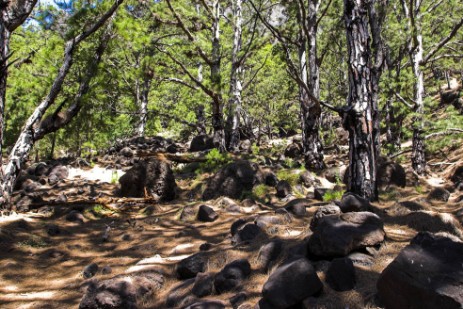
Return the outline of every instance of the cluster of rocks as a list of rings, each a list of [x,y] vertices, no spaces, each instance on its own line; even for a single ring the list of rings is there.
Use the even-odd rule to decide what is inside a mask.
[[[43,202],[43,192],[46,188],[53,187],[65,179],[69,176],[69,170],[67,166],[58,161],[48,163],[42,162],[32,165],[26,170],[21,172],[15,184],[15,204],[18,211],[25,212],[30,210],[30,206],[34,203],[38,203]],[[62,203],[66,201],[62,196],[58,196],[62,199]]]
[[[118,154],[125,157],[133,157],[137,150],[143,150],[155,152],[167,152],[174,153],[185,150],[183,146],[174,142],[173,140],[164,138],[160,136],[154,136],[150,137],[135,137],[127,139],[121,140],[116,141],[115,145],[108,149],[107,154]]]

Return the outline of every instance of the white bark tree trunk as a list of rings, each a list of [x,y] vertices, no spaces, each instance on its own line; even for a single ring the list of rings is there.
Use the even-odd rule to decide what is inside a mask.
[[[228,150],[233,151],[237,150],[239,146],[240,135],[239,131],[240,127],[241,98],[242,86],[241,78],[242,70],[241,60],[239,56],[242,46],[242,0],[235,0],[233,4],[234,30],[232,54],[232,61],[230,83],[230,91],[228,105],[227,130],[228,144],[227,142]]]
[[[409,30],[411,34],[408,50],[412,66],[413,72],[415,76],[415,101],[413,123],[412,154],[412,166],[415,172],[419,175],[424,175],[426,171],[426,167],[425,148],[423,135],[424,131],[423,124],[424,102],[423,103],[424,87],[424,76],[420,66],[422,63],[424,58],[423,54],[424,54],[421,30],[421,20],[422,16],[419,8],[421,0],[413,0],[408,3],[406,1],[402,1],[403,10],[407,18]],[[415,5],[417,9],[413,9]]]

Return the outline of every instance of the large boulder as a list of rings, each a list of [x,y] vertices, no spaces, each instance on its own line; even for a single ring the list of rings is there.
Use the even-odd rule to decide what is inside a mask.
[[[69,170],[66,166],[60,165],[59,165],[52,168],[48,176],[48,181],[50,185],[53,185],[57,183],[62,180],[66,179],[69,175]]]
[[[250,275],[251,271],[251,267],[249,261],[245,259],[240,259],[232,262],[228,264],[218,273],[216,275],[214,279],[214,285],[215,289],[219,294],[235,289],[241,285],[246,278]]]
[[[439,201],[446,202],[449,200],[450,196],[450,192],[444,188],[439,188],[439,187],[431,190],[427,197],[428,200],[431,201]]]
[[[459,166],[455,171],[451,177],[451,180],[456,186],[463,182],[463,166]]]
[[[286,204],[284,208],[290,213],[296,216],[297,217],[302,217],[306,215],[307,214],[306,209],[306,207],[310,207],[310,202],[309,200],[304,198],[299,198],[301,199],[296,199],[292,200]]]
[[[175,178],[170,166],[167,162],[161,160],[151,159],[138,162],[122,176],[119,180],[121,186],[120,193],[122,197],[143,197],[147,194],[164,201],[169,201],[175,199],[177,186],[175,182]]]
[[[395,185],[401,187],[406,187],[406,173],[404,168],[399,164],[395,162],[385,159],[379,166],[377,173],[378,186],[382,188],[386,188],[391,185]]]
[[[337,258],[332,261],[326,273],[326,281],[330,286],[330,287],[336,291],[346,291],[354,289],[356,281],[355,270],[352,260],[348,258]]]
[[[338,215],[328,215],[321,218],[314,229],[314,233],[309,240],[309,252],[315,256],[328,257],[345,256],[354,250],[363,249],[370,246],[374,246],[380,244],[384,239],[385,233],[383,227],[383,223],[379,217],[375,214],[370,212],[351,212]]]
[[[264,285],[262,290],[263,298],[261,302],[266,304],[264,307],[279,309],[289,308],[300,303],[305,299],[321,291],[324,286],[318,277],[314,268],[308,260],[304,258],[299,259],[281,266],[272,273]]]
[[[292,193],[292,189],[291,185],[288,181],[284,180],[280,180],[276,186],[276,196],[280,198],[284,198],[290,194]]]
[[[275,239],[261,247],[258,254],[258,260],[263,267],[264,270],[268,270],[274,261],[276,261],[278,257],[279,257],[283,250],[283,243],[280,239]]]
[[[356,194],[349,192],[348,192],[343,195],[339,206],[342,212],[351,212],[368,211],[371,207],[370,202],[366,199]]]
[[[386,308],[415,308],[426,309],[443,308],[450,309],[463,308],[463,243],[447,237],[435,235],[427,232],[420,232],[399,254],[386,268],[381,274],[377,284],[379,297]]]
[[[99,282],[91,282],[79,305],[79,309],[96,309],[100,308],[121,309],[133,309],[142,308],[142,304],[141,304],[146,297],[161,288],[164,280],[162,275],[155,273],[147,273],[134,276],[117,276],[113,278]]]
[[[253,223],[249,223],[247,224],[242,226],[238,228],[236,232],[233,236],[232,239],[232,243],[235,244],[243,243],[243,242],[247,243],[253,240],[263,233],[262,229],[257,225]]]
[[[211,136],[205,135],[198,135],[192,139],[189,150],[190,152],[194,152],[208,150],[214,148],[213,142],[213,138]]]
[[[301,144],[296,142],[293,143],[287,146],[284,153],[285,157],[292,158],[297,158],[301,156],[303,152],[303,149]]]
[[[197,253],[182,260],[177,264],[176,269],[176,273],[178,278],[183,280],[192,278],[196,277],[197,274],[206,270],[206,266],[208,260],[206,255],[202,253]]]
[[[315,230],[319,223],[322,218],[329,215],[339,215],[341,214],[341,210],[338,206],[333,204],[329,204],[329,205],[320,206],[315,213],[310,224],[310,228],[312,231]]]
[[[263,183],[263,175],[257,164],[245,160],[241,160],[226,165],[219,170],[208,182],[207,186],[202,196],[204,200],[208,200],[216,198],[220,196],[227,196],[236,199],[240,199],[245,191],[251,191],[255,184]]]

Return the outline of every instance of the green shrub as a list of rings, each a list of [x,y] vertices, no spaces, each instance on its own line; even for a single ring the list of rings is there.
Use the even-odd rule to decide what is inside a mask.
[[[232,159],[229,153],[222,153],[217,149],[213,148],[206,156],[206,161],[202,163],[201,162],[200,168],[195,172],[197,173],[208,172],[213,172],[220,168],[222,166],[232,161]]]
[[[254,187],[252,191],[254,197],[261,200],[265,198],[268,193],[269,195],[271,188],[267,186],[264,184],[260,184],[255,186]]]
[[[328,190],[323,196],[323,201],[328,202],[336,200],[340,200],[342,198],[343,194],[343,192],[342,191],[338,191]]]
[[[119,180],[119,178],[117,170],[113,170],[112,172],[111,179],[110,183],[113,184],[117,184],[117,183]]]
[[[290,170],[281,170],[276,173],[278,180],[284,180],[286,181],[292,186],[296,185],[298,183],[300,176],[299,174],[294,172]]]

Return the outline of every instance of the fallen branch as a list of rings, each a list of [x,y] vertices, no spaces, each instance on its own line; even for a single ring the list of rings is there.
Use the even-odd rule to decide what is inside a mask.
[[[445,131],[433,133],[426,136],[425,135],[425,139],[428,139],[433,138],[438,136],[447,135],[462,133],[463,133],[463,129],[454,128],[450,128],[446,130]]]

